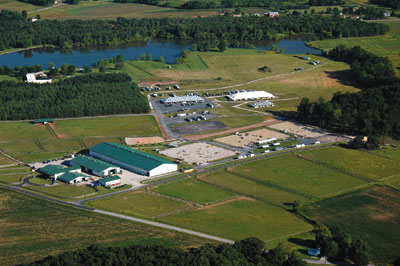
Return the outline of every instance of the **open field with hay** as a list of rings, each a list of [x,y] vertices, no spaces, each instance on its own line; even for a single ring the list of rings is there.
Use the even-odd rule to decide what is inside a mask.
[[[368,242],[373,262],[394,262],[398,255],[398,248],[400,244],[400,192],[389,187],[375,186],[370,188],[338,196],[303,207],[303,212],[313,219],[327,226],[340,226],[344,231],[353,235],[359,237]]]
[[[231,192],[203,182],[201,182],[194,178],[190,178],[160,186],[152,189],[152,191],[185,200],[195,202],[201,204],[206,204],[212,202],[221,200],[235,196],[235,194]]]
[[[161,229],[93,213],[39,199],[5,189],[0,188],[0,218],[2,226],[0,228],[0,258],[3,265],[13,265],[27,263],[44,258],[50,255],[55,255],[96,244],[101,245],[125,246],[134,245],[159,245],[184,248],[191,247],[196,247],[212,241],[188,235]]]
[[[257,201],[249,198],[243,197],[197,209],[188,212],[184,212],[160,218],[161,221],[227,238],[237,240],[253,236],[265,241],[291,234],[311,230],[312,226],[295,216],[280,208]]]

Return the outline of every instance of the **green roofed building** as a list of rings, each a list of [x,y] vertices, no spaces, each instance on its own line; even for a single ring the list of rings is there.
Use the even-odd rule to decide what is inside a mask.
[[[117,166],[95,158],[93,157],[81,155],[76,157],[70,161],[71,165],[75,166],[79,166],[81,170],[90,174],[96,175],[102,177],[104,177],[120,173],[121,171],[120,167]]]
[[[81,173],[77,172],[67,172],[58,177],[58,179],[64,182],[69,184],[81,182],[84,180],[88,180],[89,178],[89,176],[87,176]]]
[[[54,123],[54,119],[52,118],[43,118],[41,119],[37,119],[33,120],[34,125],[35,124],[40,123],[44,124],[49,123]]]
[[[109,177],[104,178],[100,180],[99,179],[99,184],[106,187],[109,187],[113,186],[118,185],[122,182],[121,181],[120,177],[116,176],[111,176]]]
[[[37,169],[38,172],[48,176],[56,180],[59,177],[65,173],[70,172],[77,172],[77,173],[81,172],[81,168],[78,166],[64,167],[60,165],[47,165],[45,166]]]
[[[89,149],[89,151],[91,156],[98,158],[102,160],[113,164],[138,174],[145,175],[150,177],[159,175],[171,172],[177,171],[178,167],[177,164],[163,158],[156,156],[134,149],[115,143],[101,143]]]

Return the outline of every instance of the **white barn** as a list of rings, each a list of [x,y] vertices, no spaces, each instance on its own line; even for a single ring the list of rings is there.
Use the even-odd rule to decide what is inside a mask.
[[[265,99],[271,99],[276,97],[272,94],[268,92],[264,91],[245,91],[243,92],[237,92],[237,93],[226,96],[229,100],[233,101],[246,100]]]

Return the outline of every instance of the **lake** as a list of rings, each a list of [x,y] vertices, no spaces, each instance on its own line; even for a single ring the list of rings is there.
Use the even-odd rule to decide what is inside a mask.
[[[0,66],[6,65],[12,68],[16,66],[31,66],[38,64],[42,66],[46,70],[50,61],[57,67],[60,67],[63,63],[72,64],[77,67],[90,66],[101,59],[109,59],[118,55],[122,54],[125,60],[134,59],[138,59],[141,55],[152,54],[152,60],[157,59],[162,55],[166,63],[173,63],[176,58],[180,56],[181,52],[186,49],[190,49],[191,43],[187,42],[171,41],[150,41],[131,44],[120,45],[112,47],[91,47],[83,49],[75,49],[65,50],[57,48],[40,48],[0,55]],[[285,54],[323,54],[320,50],[312,48],[306,46],[304,41],[300,39],[293,39],[289,40],[284,40],[265,42],[255,42],[251,43],[259,50],[270,50],[273,45],[283,48]]]

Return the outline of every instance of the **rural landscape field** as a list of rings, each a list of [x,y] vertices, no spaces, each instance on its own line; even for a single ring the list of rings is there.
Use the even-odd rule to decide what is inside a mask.
[[[291,265],[398,265],[400,258],[400,125],[400,45],[400,7],[397,0],[296,0],[284,1],[206,0],[80,0],[0,0],[0,167],[0,265]]]

